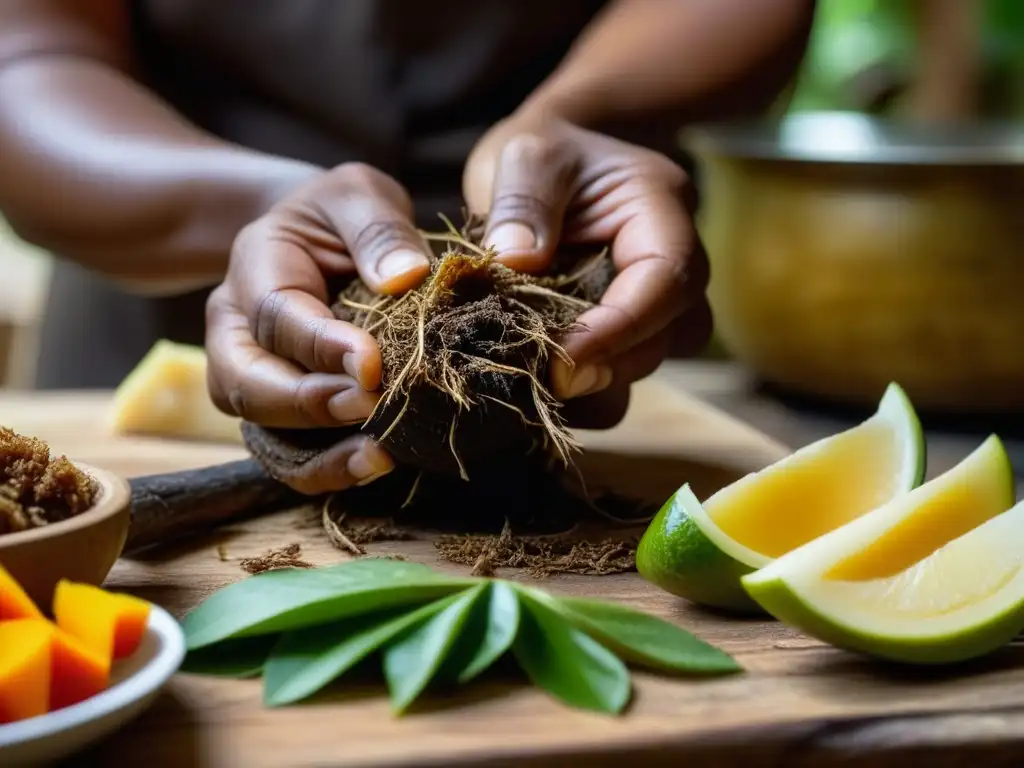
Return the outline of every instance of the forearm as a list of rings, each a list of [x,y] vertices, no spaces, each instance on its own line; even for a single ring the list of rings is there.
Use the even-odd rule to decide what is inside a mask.
[[[301,163],[256,153],[224,143],[192,126],[127,75],[102,60],[46,53],[0,60],[0,209],[18,233],[28,240],[147,292],[170,292],[220,281],[234,236],[244,225],[260,215],[277,197],[317,171]]]
[[[589,128],[679,125],[685,122],[756,113],[768,107],[792,79],[802,58],[813,18],[815,0],[618,0],[593,22],[558,69],[524,104],[523,111],[550,112]]]

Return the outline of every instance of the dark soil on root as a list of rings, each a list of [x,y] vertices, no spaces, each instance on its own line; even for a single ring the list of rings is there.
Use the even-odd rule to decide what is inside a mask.
[[[398,461],[425,470],[471,477],[496,458],[522,455],[536,447],[553,452],[566,461],[574,447],[558,413],[559,405],[546,389],[548,364],[559,352],[554,339],[573,330],[577,317],[599,300],[612,276],[611,263],[606,257],[591,261],[578,270],[580,277],[528,278],[499,264],[476,257],[448,254],[437,264],[432,291],[440,293],[439,300],[426,302],[421,345],[416,324],[397,330],[393,316],[379,321],[385,383],[400,381],[412,357],[414,364],[407,385],[387,397],[363,429],[381,442]],[[347,313],[344,293],[334,309],[338,316],[356,324],[373,323],[373,314]],[[422,361],[414,363],[422,346]]]
[[[546,387],[551,359],[565,354],[556,340],[575,330],[578,317],[599,301],[615,273],[608,254],[561,254],[548,274],[532,277],[506,268],[476,244],[481,230],[477,224],[466,229],[468,234],[448,233],[448,248],[433,262],[431,275],[422,286],[400,297],[378,297],[356,278],[341,290],[331,309],[337,317],[370,331],[381,349],[383,394],[375,413],[360,427],[332,430],[269,430],[249,424],[243,431],[247,446],[273,476],[284,477],[344,437],[360,430],[378,440],[401,465],[472,480],[496,460],[517,460],[536,449],[557,456],[566,467],[577,446],[559,414],[560,406]]]
[[[518,464],[489,467],[469,482],[444,474],[424,472],[410,467],[400,467],[387,476],[367,486],[351,488],[334,496],[331,507],[356,518],[388,518],[406,527],[414,525],[443,533],[499,534],[508,520],[518,529],[538,533],[554,533],[570,529],[580,521],[600,519],[599,514],[589,502],[565,490],[558,472],[544,471],[535,464]]]

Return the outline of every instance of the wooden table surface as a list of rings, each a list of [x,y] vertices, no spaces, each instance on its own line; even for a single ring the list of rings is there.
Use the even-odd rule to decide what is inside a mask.
[[[823,645],[773,622],[733,619],[706,613],[645,583],[635,574],[603,577],[554,577],[543,584],[554,591],[619,600],[671,619],[734,654],[747,670],[744,675],[708,681],[669,679],[636,672],[634,701],[623,718],[610,718],[566,709],[518,680],[488,679],[454,695],[433,696],[406,718],[393,719],[379,684],[340,685],[305,705],[270,711],[260,706],[258,681],[223,681],[178,674],[152,709],[117,735],[67,765],[228,766],[434,766],[661,765],[827,766],[880,765],[1018,765],[1024,752],[1024,645],[1014,644],[980,663],[951,671],[897,670]],[[748,471],[782,454],[781,438],[793,447],[848,425],[841,418],[796,410],[756,391],[735,367],[716,364],[671,364],[643,386],[625,425],[611,433],[585,436],[604,473],[614,464],[636,486],[646,470],[657,495],[684,479],[703,484],[704,494],[728,475]],[[119,561],[108,583],[157,602],[179,616],[221,585],[244,577],[237,560],[298,541],[304,558],[317,565],[344,559],[321,535],[314,511],[299,509],[228,527],[140,559]],[[239,455],[238,447],[186,445],[155,440],[106,438],[97,435],[107,394],[0,395],[0,423],[37,433],[70,455],[132,475],[226,461]],[[980,440],[976,435],[932,434],[932,473],[962,458]],[[440,567],[430,540],[379,544],[371,551],[394,552]],[[754,424],[777,441],[702,405],[703,400]],[[1009,440],[1019,462],[1022,444]]]

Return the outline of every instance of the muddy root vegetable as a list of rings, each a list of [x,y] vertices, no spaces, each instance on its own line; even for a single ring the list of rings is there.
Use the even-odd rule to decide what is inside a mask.
[[[374,412],[362,426],[348,429],[270,430],[246,422],[242,433],[248,448],[272,476],[283,478],[359,428],[382,444],[399,464],[428,473],[452,475],[469,481],[497,462],[522,463],[525,456],[540,454],[568,467],[577,445],[560,414],[561,406],[547,388],[549,362],[566,355],[558,340],[575,330],[578,317],[598,302],[612,280],[613,266],[607,254],[560,254],[547,274],[536,276],[516,272],[495,261],[495,253],[480,246],[482,227],[472,222],[464,231],[426,237],[446,242],[448,247],[433,261],[430,275],[422,286],[401,296],[378,297],[357,279],[339,293],[332,309],[335,315],[368,331],[379,343],[383,364],[383,394]]]

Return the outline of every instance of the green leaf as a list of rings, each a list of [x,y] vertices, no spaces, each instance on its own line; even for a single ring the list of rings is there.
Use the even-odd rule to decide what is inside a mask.
[[[478,601],[464,627],[463,634],[451,656],[448,676],[461,684],[469,682],[488,668],[511,648],[519,627],[520,608],[517,594],[508,584],[501,581],[492,581],[484,598]]]
[[[363,559],[324,569],[274,571],[247,579],[220,590],[195,609],[183,622],[189,651],[182,671],[233,677],[264,676],[264,698],[269,707],[292,703],[316,692],[377,651],[382,652],[382,665],[395,713],[404,712],[436,678],[464,684],[478,676],[510,650],[531,681],[570,706],[617,715],[628,705],[632,690],[629,672],[620,657],[661,670],[709,673],[733,672],[741,668],[730,656],[669,622],[614,603],[556,597],[542,590],[499,580],[449,577],[426,566],[382,559]]]
[[[561,612],[580,629],[592,636],[626,661],[657,669],[691,673],[720,674],[741,671],[742,667],[727,653],[697,638],[685,630],[663,619],[613,603],[570,598],[554,598]]]
[[[630,700],[631,680],[627,668],[613,653],[573,626],[559,613],[533,597],[525,590],[519,590],[522,612],[519,631],[513,646],[513,651],[520,665],[534,683],[570,706],[613,714],[619,714]]]
[[[452,595],[412,610],[405,608],[376,612],[287,633],[274,649],[265,667],[264,684],[264,702],[269,706],[278,706],[295,702],[315,693],[353,667],[380,647],[408,629],[438,613],[460,599],[461,595]]]
[[[249,678],[258,676],[262,672],[264,664],[278,638],[275,634],[235,639],[188,652],[179,671],[188,673],[235,678]]]
[[[418,564],[384,559],[368,558],[348,562],[330,568],[310,569],[281,569],[246,578],[216,592],[185,617],[183,623],[188,649],[193,650],[230,638],[284,632],[381,609],[403,605],[413,605],[448,595],[479,583],[480,579],[455,579]]]
[[[383,649],[383,669],[388,686],[393,710],[400,714],[416,699],[436,673],[455,642],[473,606],[485,589],[486,584],[481,584],[458,596],[452,603],[435,615],[423,621],[407,634]]]

